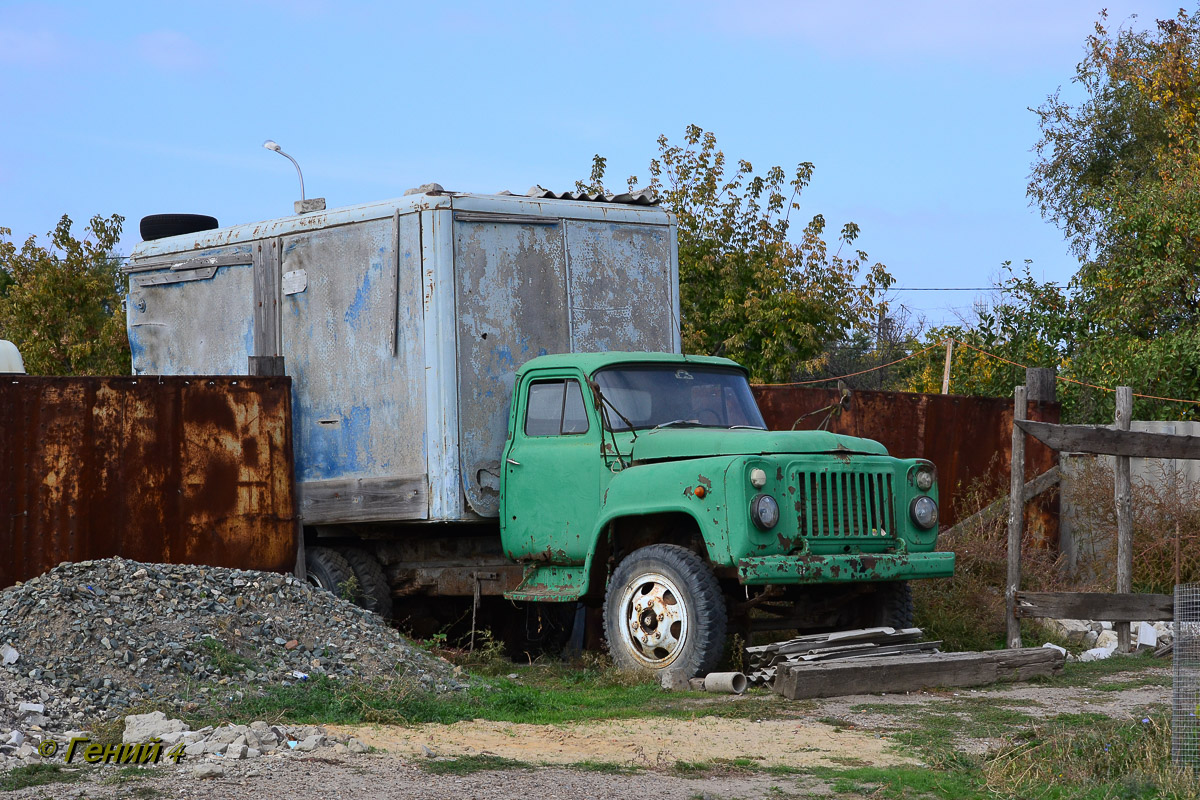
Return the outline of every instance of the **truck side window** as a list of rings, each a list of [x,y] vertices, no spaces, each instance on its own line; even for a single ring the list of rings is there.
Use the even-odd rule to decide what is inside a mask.
[[[574,380],[537,381],[530,385],[525,420],[524,431],[527,436],[543,436],[587,433],[589,425],[579,381]]]

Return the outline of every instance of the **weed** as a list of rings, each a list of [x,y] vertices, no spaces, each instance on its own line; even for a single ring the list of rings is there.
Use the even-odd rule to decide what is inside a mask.
[[[82,778],[84,773],[82,769],[69,769],[59,764],[45,762],[15,767],[6,774],[0,777],[0,791],[13,791],[29,787],[38,786],[62,782],[73,782]]]
[[[342,599],[354,603],[361,599],[362,593],[361,587],[356,576],[351,576],[337,585],[337,596]]]
[[[123,767],[108,775],[104,778],[103,782],[108,785],[117,785],[140,780],[147,778],[154,777],[155,771],[151,768],[130,765]]]
[[[221,640],[211,637],[207,637],[200,640],[201,647],[209,652],[212,663],[222,674],[231,675],[237,672],[241,672],[254,667],[254,663],[231,650]]]
[[[1200,793],[1200,782],[1193,771],[1181,771],[1172,766],[1169,716],[1168,712],[1153,712],[1133,720],[1117,720],[1098,714],[1061,715],[1046,723],[1034,726],[1023,738],[990,761],[983,770],[988,788],[1001,795],[1083,797],[1093,796],[1076,787],[1107,787],[1123,797],[1194,798]]]
[[[422,768],[426,773],[444,775],[462,775],[485,771],[492,771],[522,769],[531,769],[532,765],[519,761],[492,755],[465,755],[450,759],[427,760],[420,762]]]
[[[1172,593],[1178,576],[1181,583],[1200,581],[1200,484],[1180,479],[1177,485],[1162,465],[1145,478],[1133,477],[1133,562],[1133,587],[1136,592]],[[1073,510],[1072,530],[1078,553],[1078,568],[1110,585],[1113,579],[1111,572],[1115,559],[1116,523],[1111,462],[1104,458],[1073,458],[1069,487],[1070,506]]]
[[[670,767],[670,771],[681,777],[694,778],[748,774],[759,767],[752,759],[727,759],[719,758],[707,761],[693,762],[678,760]]]
[[[953,550],[957,556],[954,576],[946,579],[917,581],[912,583],[916,612],[916,624],[924,630],[927,639],[942,640],[944,650],[987,650],[1003,647],[1005,642],[1005,601],[1002,590],[1007,578],[1007,529],[1003,503],[994,502],[999,490],[994,482],[981,479],[960,494],[955,504],[960,519],[967,520],[956,526],[952,535],[943,535],[939,541],[940,547]],[[1048,591],[1066,589],[1060,559],[1048,550],[1026,540],[1022,547],[1023,589]],[[994,474],[994,464],[986,473]],[[1070,586],[1076,591],[1084,587]]]
[[[568,767],[575,770],[607,774],[614,774],[625,775],[637,773],[641,771],[641,767],[629,764],[623,764],[612,762],[588,760],[571,763]]]

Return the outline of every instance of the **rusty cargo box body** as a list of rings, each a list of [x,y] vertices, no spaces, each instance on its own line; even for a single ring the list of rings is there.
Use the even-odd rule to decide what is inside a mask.
[[[479,521],[498,516],[500,459],[506,436],[514,374],[524,362],[540,354],[621,350],[680,352],[674,218],[655,206],[562,199],[435,192],[394,200],[155,240],[137,246],[129,264],[129,335],[136,375],[245,374],[250,357],[282,356],[286,374],[292,377],[295,458],[300,517],[306,526],[409,521]]]
[[[120,556],[147,562],[186,563],[280,571],[293,569],[297,548],[293,487],[289,378],[228,378],[46,377],[6,376],[0,383],[0,480],[0,548],[7,556],[0,561],[0,588],[38,575],[61,562]]]

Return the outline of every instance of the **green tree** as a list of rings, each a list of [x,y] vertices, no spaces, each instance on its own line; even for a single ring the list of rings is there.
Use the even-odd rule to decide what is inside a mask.
[[[37,375],[128,374],[131,368],[130,353],[125,327],[124,297],[118,259],[113,253],[121,235],[122,216],[93,216],[84,239],[77,239],[71,234],[72,221],[64,215],[50,235],[50,248],[41,247],[31,235],[19,250],[8,238],[12,231],[0,227],[0,275],[0,288],[7,284],[7,289],[0,292],[0,337],[12,340],[21,351],[27,372]]]
[[[1200,189],[1200,13],[1181,10],[1173,19],[1159,20],[1153,29],[1108,31],[1103,13],[1087,43],[1084,60],[1076,67],[1076,78],[1088,97],[1073,107],[1054,96],[1038,111],[1043,133],[1029,191],[1046,215],[1060,224],[1082,262],[1068,289],[1069,340],[1063,354],[1063,371],[1077,380],[1106,387],[1129,384],[1139,393],[1188,399],[1200,398]],[[1096,421],[1112,417],[1112,394],[1078,387],[1069,392],[1072,417]],[[1134,413],[1141,417],[1172,418],[1196,416],[1196,406],[1139,400]]]
[[[678,220],[682,335],[685,352],[726,356],[744,364],[758,381],[787,381],[819,369],[826,359],[824,344],[876,324],[882,304],[881,296],[893,280],[882,263],[869,264],[867,253],[853,247],[861,231],[855,223],[844,224],[832,249],[826,240],[826,220],[818,213],[792,241],[790,214],[800,209],[799,197],[813,176],[813,164],[801,162],[790,175],[777,165],[758,176],[749,162],[741,160],[731,169],[713,134],[693,125],[687,128],[682,145],[671,144],[665,135],[659,138],[659,157],[650,162],[650,185]],[[576,184],[581,191],[604,192],[605,158],[596,155],[589,182]],[[629,178],[631,190],[638,180]]]
[[[1012,273],[998,287],[999,299],[979,309],[972,324],[929,332],[927,341],[950,336],[1024,365],[1057,367],[1065,382],[1058,384],[1066,421],[1110,422],[1113,412],[1113,386],[1130,384],[1136,393],[1183,399],[1200,399],[1200,120],[1200,12],[1180,11],[1174,19],[1160,20],[1152,30],[1110,29],[1102,12],[1073,76],[1086,95],[1078,104],[1066,103],[1056,91],[1036,112],[1042,129],[1028,191],[1033,204],[1061,227],[1081,265],[1066,287],[1034,281],[1027,268],[1022,276]],[[1024,378],[1020,369],[961,347],[952,365],[952,391],[1006,396]],[[1135,415],[1141,418],[1197,418],[1200,407],[1186,404],[1135,398]],[[942,362],[931,353],[912,387],[928,390],[940,382]]]

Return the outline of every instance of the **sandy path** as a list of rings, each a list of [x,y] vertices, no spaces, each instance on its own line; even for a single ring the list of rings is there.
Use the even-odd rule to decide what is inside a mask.
[[[427,757],[425,747],[438,756],[491,755],[537,764],[558,765],[589,761],[648,767],[673,765],[676,761],[703,762],[718,759],[749,758],[764,766],[801,767],[835,765],[841,760],[852,759],[873,766],[917,763],[892,751],[890,740],[872,733],[835,728],[812,720],[752,720],[703,717],[694,719],[651,718],[586,722],[546,726],[477,720],[446,725],[334,727],[337,732],[350,734],[381,750],[403,757]]]

